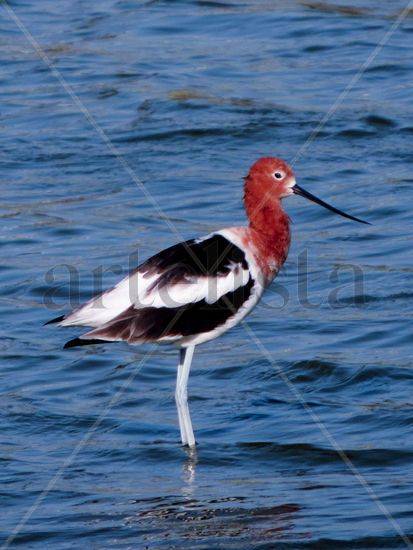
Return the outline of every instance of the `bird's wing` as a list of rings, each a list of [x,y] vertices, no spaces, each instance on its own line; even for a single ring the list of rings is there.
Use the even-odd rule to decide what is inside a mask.
[[[200,239],[185,241],[164,250],[147,260],[114,287],[93,299],[60,320],[61,326],[76,325],[100,327],[120,318],[124,321],[137,316],[144,310],[151,310],[153,315],[157,310],[166,310],[167,316],[193,304],[213,305],[223,297],[234,292],[248,284],[250,277],[249,267],[244,252],[227,238],[219,233],[214,233]]]

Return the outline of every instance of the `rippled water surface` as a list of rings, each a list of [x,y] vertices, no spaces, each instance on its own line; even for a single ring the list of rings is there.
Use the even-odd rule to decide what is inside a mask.
[[[412,269],[413,11],[404,2],[262,1],[88,1],[15,0],[0,5],[1,227],[0,313],[1,317],[1,537],[5,548],[294,549],[413,548],[413,472]],[[119,279],[132,266],[163,247],[225,226],[244,223],[241,180],[256,157],[277,154],[293,164],[299,184],[343,209],[373,222],[367,227],[342,219],[298,197],[284,203],[293,221],[293,243],[286,266],[248,321],[250,332],[239,326],[220,339],[197,349],[188,388],[198,446],[193,454],[180,447],[174,397],[177,350],[120,344],[63,350],[63,343],[81,331],[42,326],[45,322]]]

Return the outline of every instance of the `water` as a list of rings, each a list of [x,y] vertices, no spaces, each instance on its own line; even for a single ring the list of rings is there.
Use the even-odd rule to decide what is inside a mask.
[[[345,2],[182,1],[42,1],[9,3],[60,74],[58,81],[2,4],[1,43],[1,303],[1,538],[17,548],[271,549],[276,548],[406,548],[413,538],[411,321],[413,312],[411,234],[413,112],[411,105],[413,12],[396,22],[406,3]],[[242,178],[255,158],[271,153],[294,163],[298,183],[342,209],[373,222],[369,227],[347,221],[297,197],[285,203],[293,221],[293,245],[285,268],[248,321],[254,338],[241,327],[197,350],[190,379],[190,406],[199,445],[195,454],[181,448],[173,398],[177,357],[175,349],[118,345],[62,350],[62,344],[81,331],[41,326],[46,321],[119,279],[136,262],[177,241],[243,222]],[[329,119],[310,143],[305,142],[327,112]],[[397,26],[382,48],[374,50],[392,26]],[[62,85],[64,81],[76,95],[71,97]]]

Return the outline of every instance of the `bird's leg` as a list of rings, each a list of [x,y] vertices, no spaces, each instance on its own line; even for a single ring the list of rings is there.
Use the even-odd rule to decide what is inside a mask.
[[[180,359],[177,372],[177,377],[175,398],[176,402],[180,428],[182,444],[191,447],[195,447],[195,440],[188,406],[187,395],[188,378],[194,352],[195,346],[188,346],[188,347],[180,349]]]
[[[181,441],[183,445],[187,445],[187,440],[186,431],[183,418],[182,412],[182,408],[180,405],[180,396],[179,389],[181,386],[182,373],[184,362],[186,349],[182,348],[179,351],[179,362],[177,370],[176,389],[175,398],[177,409],[179,424],[181,436]]]

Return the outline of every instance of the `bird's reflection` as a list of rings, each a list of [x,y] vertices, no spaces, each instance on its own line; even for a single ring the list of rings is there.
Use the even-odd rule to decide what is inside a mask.
[[[182,487],[182,496],[188,498],[192,498],[196,487],[196,466],[198,462],[198,458],[197,451],[196,447],[185,447],[184,451],[186,454],[186,459],[183,464],[182,469],[182,478],[183,482]]]

